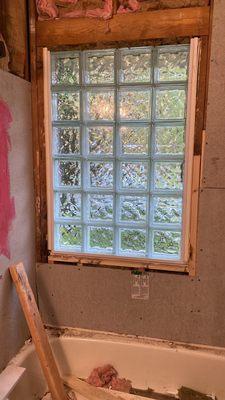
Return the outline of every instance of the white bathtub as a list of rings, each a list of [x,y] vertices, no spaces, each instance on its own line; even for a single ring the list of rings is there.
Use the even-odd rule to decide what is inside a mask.
[[[50,341],[62,374],[74,374],[82,378],[86,378],[94,367],[109,363],[117,369],[121,377],[125,377],[131,380],[133,387],[144,389],[151,388],[158,392],[175,394],[180,386],[186,386],[208,394],[216,395],[219,400],[225,400],[225,349],[181,344],[151,339],[131,337],[83,330],[65,329],[62,334],[58,337],[50,331]],[[22,400],[41,399],[47,389],[32,343],[27,343],[11,363],[25,367],[26,371],[22,379],[10,396],[10,400]]]

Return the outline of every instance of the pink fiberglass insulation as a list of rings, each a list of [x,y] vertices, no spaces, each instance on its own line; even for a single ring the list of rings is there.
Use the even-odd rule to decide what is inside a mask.
[[[140,5],[139,1],[135,0],[120,0],[120,5],[117,11],[117,13],[126,13],[135,12],[140,10]]]
[[[0,254],[10,258],[9,242],[8,237],[11,224],[12,221],[15,216],[15,212],[14,199],[10,197],[10,180],[8,160],[8,153],[10,149],[10,140],[8,132],[10,125],[12,121],[12,117],[9,109],[7,105],[0,98]]]
[[[85,15],[86,17],[95,18],[102,18],[105,20],[112,18],[113,10],[113,0],[105,0],[104,3],[104,9],[98,8],[91,10],[87,10]]]
[[[38,14],[39,15],[41,19],[46,17],[52,19],[54,19],[58,17],[58,9],[55,3],[55,0],[36,0],[36,2]]]
[[[68,9],[68,12],[63,13],[63,18],[89,17],[90,18],[98,18],[106,20],[111,18],[113,14],[113,0],[104,0],[104,7],[100,8],[84,10],[77,9],[73,10]],[[59,17],[59,8],[56,6],[60,5],[65,7],[71,5],[76,5],[79,0],[40,0],[36,0],[38,14],[40,19],[54,19]]]
[[[94,369],[93,369],[91,373],[87,379],[87,382],[92,385],[98,387],[102,387],[109,388],[113,390],[116,390],[129,393],[132,387],[131,383],[132,382],[124,378],[122,379],[118,377],[118,373],[112,365],[108,364]]]

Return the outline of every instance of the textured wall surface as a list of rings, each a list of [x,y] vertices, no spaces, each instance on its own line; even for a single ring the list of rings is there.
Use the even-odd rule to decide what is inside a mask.
[[[21,79],[6,72],[0,71],[0,97],[9,105],[13,120],[9,133],[11,141],[11,150],[9,153],[9,160],[11,184],[11,194],[15,200],[15,208],[16,216],[12,224],[9,237],[10,245],[11,259],[9,260],[3,256],[0,257],[0,358],[0,370],[6,365],[9,360],[18,350],[22,346],[28,335],[27,327],[18,302],[17,297],[7,270],[8,266],[15,262],[23,261],[32,284],[34,286],[35,254],[34,245],[34,206],[33,183],[32,152],[31,109],[31,87],[29,83]]]
[[[208,102],[207,133],[207,141],[204,166],[204,185],[200,195],[197,273],[195,278],[179,275],[154,272],[150,273],[150,297],[148,301],[140,300],[131,300],[130,287],[131,273],[127,271],[86,267],[80,268],[69,265],[39,265],[37,271],[40,306],[44,320],[48,324],[88,328],[140,335],[166,339],[219,346],[225,346],[225,165],[225,17],[224,0],[216,0],[214,12],[209,95]]]

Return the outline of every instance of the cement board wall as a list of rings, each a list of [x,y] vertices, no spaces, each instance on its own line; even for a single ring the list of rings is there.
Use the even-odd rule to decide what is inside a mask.
[[[35,253],[34,238],[34,205],[33,182],[32,153],[31,109],[31,87],[29,83],[21,79],[6,72],[0,71],[0,96],[8,105],[12,114],[13,120],[10,131],[11,147],[9,154],[9,158],[11,185],[11,196],[14,196],[16,216],[12,224],[11,231],[9,236],[11,256],[10,260],[3,256],[0,256],[0,357],[0,372],[16,352],[17,352],[29,335],[21,309],[7,269],[9,265],[15,262],[23,261],[29,276],[31,282],[34,288]]]

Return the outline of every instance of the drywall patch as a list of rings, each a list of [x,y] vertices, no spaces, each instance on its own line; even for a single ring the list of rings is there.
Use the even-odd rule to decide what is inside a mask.
[[[10,256],[9,243],[8,237],[11,224],[12,221],[15,216],[15,211],[14,198],[10,198],[10,180],[8,158],[8,153],[10,149],[10,140],[8,132],[10,125],[12,122],[12,116],[8,106],[4,101],[0,99],[0,211],[0,255],[5,255],[9,260]]]

